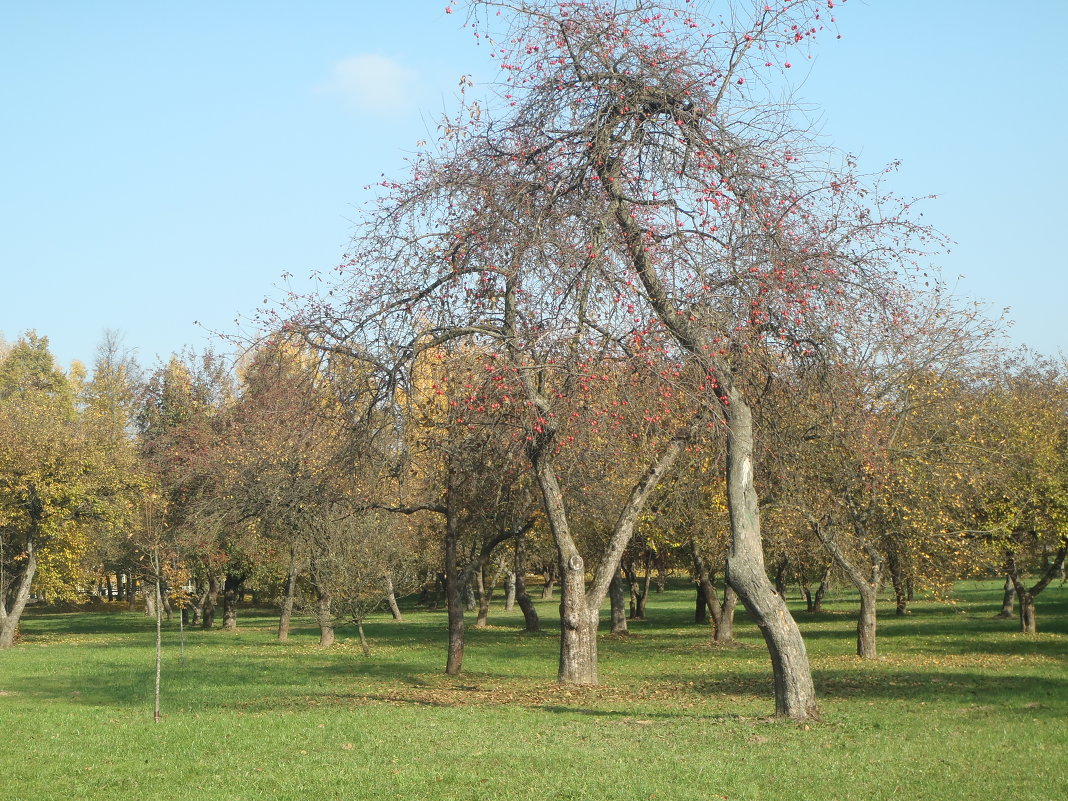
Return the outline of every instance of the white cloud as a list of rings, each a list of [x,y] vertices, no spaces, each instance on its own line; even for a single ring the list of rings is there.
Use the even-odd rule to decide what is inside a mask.
[[[330,80],[317,87],[318,91],[337,96],[361,112],[396,113],[412,106],[414,89],[417,75],[415,71],[392,59],[376,54],[362,54],[334,63]]]

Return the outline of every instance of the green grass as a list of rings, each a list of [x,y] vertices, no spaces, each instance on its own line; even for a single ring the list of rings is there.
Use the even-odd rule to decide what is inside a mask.
[[[30,611],[23,624],[24,644],[0,654],[0,800],[97,798],[327,801],[334,799],[772,799],[974,799],[995,793],[1016,799],[1068,798],[1068,587],[1054,584],[1039,599],[1039,636],[1016,634],[1014,621],[995,620],[1000,587],[991,582],[962,582],[954,605],[924,600],[906,618],[895,618],[888,603],[881,608],[879,662],[863,663],[854,656],[854,604],[849,596],[834,598],[823,615],[798,614],[811,655],[825,721],[809,727],[773,720],[768,656],[754,626],[739,613],[737,648],[710,648],[707,628],[692,624],[692,591],[681,584],[651,599],[648,621],[632,623],[632,636],[600,640],[602,687],[583,689],[556,686],[557,631],[525,635],[519,614],[495,610],[489,630],[470,630],[463,676],[444,677],[444,614],[410,611],[404,624],[378,616],[366,626],[375,654],[364,659],[353,631],[341,628],[338,648],[319,650],[315,629],[304,620],[286,645],[273,641],[274,616],[265,610],[242,610],[239,633],[186,631],[186,660],[179,662],[177,623],[165,630],[162,723],[151,721],[154,623],[137,613]],[[547,629],[554,625],[555,603],[539,605]]]

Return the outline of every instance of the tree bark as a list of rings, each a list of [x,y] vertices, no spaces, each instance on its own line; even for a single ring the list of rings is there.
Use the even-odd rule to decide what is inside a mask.
[[[737,603],[737,595],[728,582],[724,588],[724,597],[721,606],[721,613],[714,631],[714,641],[719,644],[730,644],[734,642],[734,622]]]
[[[891,549],[887,561],[895,596],[895,614],[902,616],[908,614],[908,603],[910,599],[906,578],[903,574],[899,558]]]
[[[542,593],[542,600],[552,600],[554,587],[556,577],[556,566],[555,562],[550,562],[546,568],[543,576],[545,576]]]
[[[27,542],[26,557],[23,561],[21,572],[10,598],[0,597],[0,649],[12,647],[16,640],[21,618],[30,596],[30,591],[37,567],[37,561],[34,539],[32,535]]]
[[[484,564],[476,572],[476,586],[478,593],[478,612],[475,624],[475,628],[484,628],[488,626],[488,617],[490,605],[490,595],[492,591],[492,585],[487,582],[487,572]]]
[[[384,577],[387,604],[390,610],[392,617],[395,621],[403,622],[403,616],[398,604],[391,575],[387,572]]]
[[[282,602],[277,633],[277,640],[283,642],[288,640],[294,603],[297,579],[299,571],[298,566],[297,549],[294,544],[290,550],[290,556],[287,579]]]
[[[1016,592],[1010,576],[1006,575],[1003,591],[1003,597],[1001,609],[995,617],[1006,619],[1012,619],[1015,615],[1015,602]]]
[[[870,581],[864,574],[845,554],[833,536],[817,521],[810,517],[810,522],[817,537],[825,547],[834,561],[845,573],[860,595],[860,608],[857,627],[857,655],[865,659],[877,659],[876,635],[877,617],[876,611],[877,594],[881,581],[881,571],[882,559],[873,549],[867,548],[873,563],[873,572]]]
[[[1062,545],[1058,551],[1055,560],[1048,565],[1037,583],[1029,588],[1023,585],[1017,566],[1013,550],[1006,550],[1006,572],[1012,581],[1019,604],[1021,631],[1026,634],[1037,634],[1035,598],[1040,594],[1063,568],[1068,550],[1068,545]]]
[[[241,571],[227,573],[224,581],[223,604],[223,628],[227,631],[235,631],[237,627],[237,604],[240,597],[241,588],[245,579],[245,573]]]
[[[523,536],[517,536],[515,544],[515,564],[516,600],[524,616],[525,630],[532,633],[540,631],[540,621],[537,610],[527,591],[525,580],[526,571],[525,562],[525,542]]]
[[[449,632],[446,671],[447,675],[458,675],[462,668],[465,641],[464,608],[461,593],[461,577],[457,562],[457,548],[459,538],[456,477],[454,469],[451,465],[448,469],[445,510],[446,528],[444,546],[445,590]]]
[[[727,580],[755,619],[769,649],[775,682],[776,715],[799,721],[819,718],[819,711],[807,653],[801,634],[783,598],[774,591],[765,569],[762,548],[758,499],[753,474],[754,435],[751,410],[739,393],[723,387],[727,401],[724,410],[728,430],[727,453],[727,494],[732,536],[727,562]]]
[[[204,596],[201,612],[201,628],[207,630],[212,629],[214,625],[215,615],[215,611],[217,606],[219,587],[217,577],[213,574],[208,577],[208,586]]]
[[[623,635],[628,633],[627,615],[625,603],[625,595],[619,568],[617,568],[609,587],[609,594],[611,605],[611,612],[612,634]]]
[[[516,599],[516,577],[514,571],[506,571],[505,584],[505,612],[512,611],[515,605]]]

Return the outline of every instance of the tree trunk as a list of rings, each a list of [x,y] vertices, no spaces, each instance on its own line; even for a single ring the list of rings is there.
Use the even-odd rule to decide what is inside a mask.
[[[299,571],[296,545],[290,548],[290,556],[288,572],[281,608],[277,636],[278,641],[288,641],[294,603],[297,578]]]
[[[708,611],[708,605],[701,587],[698,583],[695,582],[696,597],[695,610],[695,616],[694,621],[698,624],[706,624],[709,622]]]
[[[719,618],[714,633],[714,641],[719,644],[729,644],[734,642],[734,621],[737,602],[737,595],[730,585],[726,584],[724,590],[724,597]]]
[[[1019,613],[1022,633],[1033,635],[1037,633],[1035,600],[1033,595],[1025,590],[1021,594],[1018,590],[1019,602]]]
[[[20,620],[30,596],[30,591],[37,567],[36,551],[33,536],[28,540],[26,556],[22,563],[21,574],[9,599],[5,597],[0,597],[0,649],[12,647],[16,640],[19,628]]]
[[[556,578],[556,564],[551,562],[546,568],[544,574],[545,578],[542,593],[542,600],[551,600],[553,596],[553,591]]]
[[[901,616],[906,615],[908,611],[909,594],[907,586],[907,581],[902,571],[899,559],[896,554],[891,551],[888,557],[888,566],[895,595],[895,614]]]
[[[476,579],[476,587],[478,595],[478,612],[475,624],[475,628],[484,628],[488,626],[488,617],[490,605],[490,595],[492,591],[492,585],[486,581],[487,575],[485,564],[475,571]]]
[[[877,659],[876,639],[877,619],[876,611],[877,595],[875,588],[867,586],[862,588],[858,587],[860,594],[860,611],[857,630],[857,655],[865,659]]]
[[[785,599],[786,593],[789,563],[786,557],[781,557],[776,566],[775,577],[775,592]]]
[[[525,580],[526,571],[525,564],[525,551],[524,538],[520,536],[516,538],[515,549],[515,564],[516,600],[524,615],[525,631],[532,632],[540,632],[540,620],[535,606],[527,591]]]
[[[153,587],[153,592],[149,593],[146,588],[145,595],[145,600],[143,613],[145,617],[156,617],[156,598],[154,589]]]
[[[1029,588],[1024,586],[1019,575],[1013,551],[1006,551],[1006,572],[1012,581],[1019,604],[1019,611],[1022,633],[1033,634],[1037,632],[1035,599],[1062,570],[1068,553],[1068,543],[1058,550],[1055,561],[1048,565],[1037,583]]]
[[[627,614],[625,603],[625,595],[620,571],[618,567],[609,586],[609,593],[611,609],[612,634],[623,635],[628,633]]]
[[[446,671],[447,675],[458,675],[462,668],[465,641],[464,611],[460,585],[461,577],[457,562],[457,547],[459,537],[456,480],[454,469],[450,466],[448,473],[448,480],[446,504],[446,531],[444,545],[445,591],[449,633]]]
[[[1011,577],[1006,576],[1003,591],[1003,598],[1000,612],[995,617],[1006,619],[1012,619],[1015,615],[1015,601],[1016,593]]]
[[[561,642],[558,676],[559,681],[567,684],[594,685],[598,684],[597,659],[597,631],[599,620],[599,608],[591,609],[586,601],[585,574],[584,562],[578,554],[574,553],[562,564],[560,588]]]
[[[823,602],[830,584],[833,563],[828,563],[815,593],[811,610],[814,614],[823,612]]]
[[[753,476],[753,427],[751,410],[737,391],[729,390],[724,411],[728,427],[727,450],[727,492],[732,538],[727,560],[727,579],[756,621],[769,649],[774,674],[776,715],[799,721],[818,718],[819,712],[809,661],[802,636],[782,597],[775,592],[765,570],[762,548],[758,499]]]
[[[371,651],[365,633],[362,621],[357,621],[358,634],[362,651],[364,656],[369,658],[371,655]]]
[[[505,611],[509,612],[513,610],[516,600],[516,577],[514,571],[506,571],[505,584]]]
[[[159,723],[161,719],[160,697],[161,693],[161,665],[162,641],[161,634],[162,608],[162,595],[159,577],[158,553],[154,558],[157,563],[156,567],[157,577],[154,589],[154,601],[156,637],[155,642],[155,666],[154,689],[154,722]]]
[[[317,587],[316,619],[320,628],[320,636],[319,647],[326,648],[332,646],[335,641],[334,619],[332,609],[332,596],[330,592]]]
[[[237,627],[237,604],[241,594],[241,588],[246,575],[242,572],[227,572],[224,582],[223,605],[223,628],[227,631],[235,631]]]
[[[219,587],[217,578],[213,573],[207,578],[208,586],[204,596],[201,611],[201,627],[205,630],[213,629],[218,596]]]
[[[882,560],[873,548],[865,548],[872,559],[873,564],[871,581],[867,578],[857,565],[853,564],[842,550],[833,536],[815,519],[809,518],[815,534],[827,550],[836,564],[841,568],[860,595],[860,610],[857,627],[857,653],[861,658],[875,659],[877,655],[876,644],[876,616],[877,594],[881,581],[881,572]],[[859,534],[859,523],[853,523]]]
[[[396,621],[403,622],[403,616],[398,604],[391,575],[387,572],[384,577],[386,593],[386,598],[392,617]]]

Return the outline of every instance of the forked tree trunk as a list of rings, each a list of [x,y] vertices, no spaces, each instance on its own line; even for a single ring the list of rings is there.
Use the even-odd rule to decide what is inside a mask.
[[[556,567],[555,563],[551,563],[545,568],[544,576],[545,576],[542,593],[542,600],[551,600],[553,596],[553,592],[556,579]]]
[[[843,571],[857,590],[860,597],[860,608],[857,627],[857,655],[865,659],[877,659],[876,637],[877,617],[877,594],[881,581],[882,558],[872,548],[867,549],[872,559],[873,566],[871,580],[867,578],[857,565],[851,562],[832,535],[816,519],[810,518],[810,522],[817,537],[825,547],[834,561]]]
[[[724,596],[719,617],[714,630],[714,641],[719,644],[729,644],[734,642],[734,622],[737,603],[737,595],[729,583],[724,586]]]
[[[758,499],[753,474],[754,436],[751,410],[737,391],[729,390],[726,396],[728,403],[723,407],[728,429],[727,454],[727,497],[731,523],[732,539],[727,561],[727,579],[756,621],[770,652],[774,676],[776,716],[797,720],[815,719],[820,716],[807,652],[800,632],[783,598],[776,593],[766,573],[762,549]]]
[[[527,591],[525,580],[525,546],[523,537],[519,535],[516,539],[515,548],[515,564],[516,600],[524,615],[525,631],[530,632],[540,632],[540,621],[537,610]]]
[[[0,595],[0,649],[12,647],[16,640],[21,618],[30,596],[30,591],[37,567],[37,560],[34,539],[31,535],[28,542],[26,556],[22,564],[21,573],[9,598]]]
[[[1058,550],[1055,560],[1048,565],[1037,583],[1029,588],[1023,584],[1018,570],[1013,550],[1006,550],[1006,573],[1012,581],[1019,604],[1019,611],[1021,631],[1026,634],[1035,634],[1037,629],[1035,599],[1062,570],[1068,553],[1068,545],[1064,545]]]
[[[598,681],[597,632],[599,620],[599,604],[591,609],[586,594],[585,567],[583,559],[576,552],[567,557],[561,567],[560,591],[561,639],[558,678],[561,683],[584,685],[596,685]]]
[[[201,627],[206,630],[213,629],[219,589],[217,577],[212,573],[208,578],[208,587],[203,599],[201,610]]]
[[[825,569],[815,593],[810,611],[814,613],[819,613],[823,611],[823,602],[830,584],[833,563],[827,563]]]
[[[296,545],[291,547],[287,579],[282,602],[277,635],[277,639],[284,642],[288,640],[293,610],[298,572],[298,562]]]

